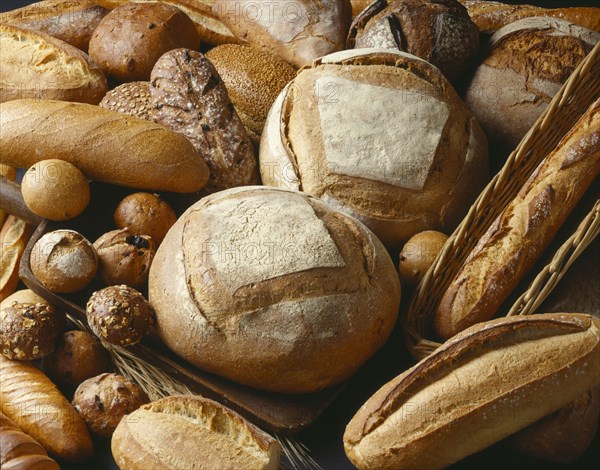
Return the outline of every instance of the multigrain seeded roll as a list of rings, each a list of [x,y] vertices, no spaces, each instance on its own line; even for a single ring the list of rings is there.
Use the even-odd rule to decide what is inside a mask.
[[[220,192],[207,197],[190,207],[171,229],[158,250],[151,268],[149,283],[149,301],[156,312],[158,333],[167,346],[184,359],[197,366],[243,384],[266,390],[299,393],[316,391],[336,384],[348,377],[386,342],[396,320],[400,298],[400,286],[396,270],[387,252],[376,237],[360,222],[303,193],[260,187],[243,187]]]
[[[150,86],[149,82],[141,81],[135,81],[122,84],[111,90],[105,95],[99,105],[103,108],[118,112],[142,119],[151,120],[150,113],[151,105]]]

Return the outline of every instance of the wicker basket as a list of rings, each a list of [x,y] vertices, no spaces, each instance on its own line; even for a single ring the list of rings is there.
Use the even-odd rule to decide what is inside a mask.
[[[470,252],[494,220],[515,196],[538,165],[554,148],[587,109],[600,95],[600,44],[598,44],[574,72],[507,160],[501,171],[493,178],[477,199],[462,222],[451,236],[415,291],[403,321],[407,348],[415,358],[421,359],[434,351],[441,344],[427,338],[432,336],[430,323],[443,295]],[[550,263],[544,268],[509,311],[509,315],[532,313],[552,290],[572,263],[600,232],[600,205],[598,201],[570,238],[558,249]]]

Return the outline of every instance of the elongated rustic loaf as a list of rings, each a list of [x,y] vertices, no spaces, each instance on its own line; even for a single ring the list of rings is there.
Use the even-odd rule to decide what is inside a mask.
[[[160,125],[87,104],[44,100],[16,100],[0,104],[0,162],[19,167],[28,167],[43,159],[57,158],[70,162],[91,179],[141,189],[187,193],[199,190],[207,183],[209,170],[188,139]]]
[[[0,411],[0,467],[4,470],[60,470],[58,464],[48,456],[44,448],[33,438],[22,431],[4,414]]]
[[[491,225],[470,254],[445,293],[435,314],[434,325],[439,338],[448,338],[471,325],[492,318],[509,295],[547,247],[558,230],[600,171],[600,99],[594,103],[556,147],[541,163],[517,195]]]
[[[49,453],[69,462],[82,462],[92,455],[92,442],[84,422],[67,400],[45,374],[28,362],[9,360],[0,354],[0,374],[2,387],[0,397],[0,410],[24,431],[38,441]]]
[[[113,455],[120,468],[130,470],[185,470],[189,469],[206,470],[275,470],[279,468],[280,447],[276,440],[247,421],[235,412],[209,399],[191,395],[180,395],[167,397],[141,407],[121,420],[112,438],[111,445]]]
[[[413,367],[385,385],[364,404],[347,426],[344,437],[345,450],[352,462],[361,470],[404,470],[441,469],[510,435],[560,408],[600,383],[600,320],[584,314],[542,314],[527,316],[506,317],[474,326],[458,335]]]
[[[492,1],[470,0],[459,0],[467,9],[473,21],[481,32],[488,33],[494,32],[512,22],[528,17],[538,16],[551,17],[565,20],[585,27],[595,31],[600,32],[600,9],[592,7],[572,7],[548,9],[526,4],[512,5],[500,2]]]
[[[27,224],[22,220],[11,215],[7,218],[0,231],[0,302],[16,291],[19,281],[19,267],[20,261],[30,237],[33,233],[35,227]]]

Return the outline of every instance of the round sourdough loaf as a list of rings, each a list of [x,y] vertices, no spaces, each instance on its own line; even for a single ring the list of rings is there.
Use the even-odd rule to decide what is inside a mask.
[[[399,51],[366,49],[338,52],[322,58],[304,70],[282,91],[270,111],[260,144],[260,164],[263,184],[304,191],[361,220],[387,245],[399,245],[423,230],[453,231],[487,180],[487,142],[482,131],[454,90],[438,69],[419,58]]]
[[[158,250],[150,272],[149,299],[156,313],[158,333],[168,347],[192,364],[240,383],[267,390],[295,393],[311,392],[331,386],[347,378],[386,341],[396,321],[400,298],[400,286],[398,276],[390,257],[378,239],[358,220],[336,211],[317,199],[301,193],[254,186],[230,189],[206,197],[187,210],[171,229]]]
[[[476,71],[464,95],[465,102],[478,119],[490,140],[513,149],[525,135],[573,71],[600,39],[600,34],[583,27],[560,19],[540,17],[531,17],[514,22],[500,29],[490,38],[488,54]]]

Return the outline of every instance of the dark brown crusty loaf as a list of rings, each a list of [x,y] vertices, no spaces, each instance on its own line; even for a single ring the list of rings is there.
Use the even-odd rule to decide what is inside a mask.
[[[197,191],[204,187],[208,179],[208,168],[188,139],[160,125],[87,104],[45,100],[15,100],[0,104],[0,162],[18,167],[29,167],[42,159],[55,158],[70,162],[91,179],[141,189],[187,193]]]
[[[47,454],[44,448],[34,439],[22,431],[5,415],[0,410],[0,467],[4,470],[59,470],[59,465],[52,459]]]
[[[538,315],[506,317],[477,325],[459,334],[422,361],[385,385],[364,404],[348,424],[344,437],[345,450],[352,462],[361,470],[404,470],[441,469],[506,437],[562,407],[588,390],[600,384],[600,320],[585,314],[542,314]]]
[[[0,375],[2,382],[2,393],[0,393],[0,410],[25,432],[37,440],[49,453],[69,462],[83,462],[92,455],[92,441],[83,421],[68,401],[48,378],[30,362],[12,361],[0,355]]]
[[[0,24],[0,53],[2,57],[2,74],[0,74],[0,102],[25,98],[37,98],[63,100],[97,104],[107,90],[107,82],[103,73],[88,55],[71,45],[47,34],[7,24]]]
[[[107,9],[90,0],[44,0],[24,7],[0,14],[0,23],[7,23],[21,27],[42,32],[54,37],[82,50],[87,51],[91,35],[103,17],[108,13]]]
[[[492,318],[509,295],[546,248],[571,211],[600,172],[600,100],[596,100],[551,153],[545,158],[519,192],[492,224],[469,255],[443,296],[434,318],[434,326],[439,337],[448,338],[471,325]]]
[[[206,190],[213,191],[258,183],[258,170],[252,144],[246,130],[229,98],[227,90],[217,71],[208,59],[201,53],[187,49],[181,48],[164,53],[156,63],[151,73],[150,91],[152,104],[150,115],[155,121],[187,137],[204,160],[210,169],[210,177]]]
[[[187,395],[176,395],[167,397],[143,406],[122,419],[112,437],[111,446],[113,455],[120,468],[131,470],[186,470],[190,469],[207,470],[275,470],[279,468],[280,446],[276,440],[247,421],[238,414],[216,402],[199,396]]]
[[[481,32],[486,33],[492,33],[512,22],[528,17],[541,16],[563,19],[598,32],[600,32],[600,9],[592,7],[575,7],[555,8],[549,9],[526,4],[522,4],[512,5],[500,2],[492,1],[470,0],[459,0],[467,9],[473,21]]]

